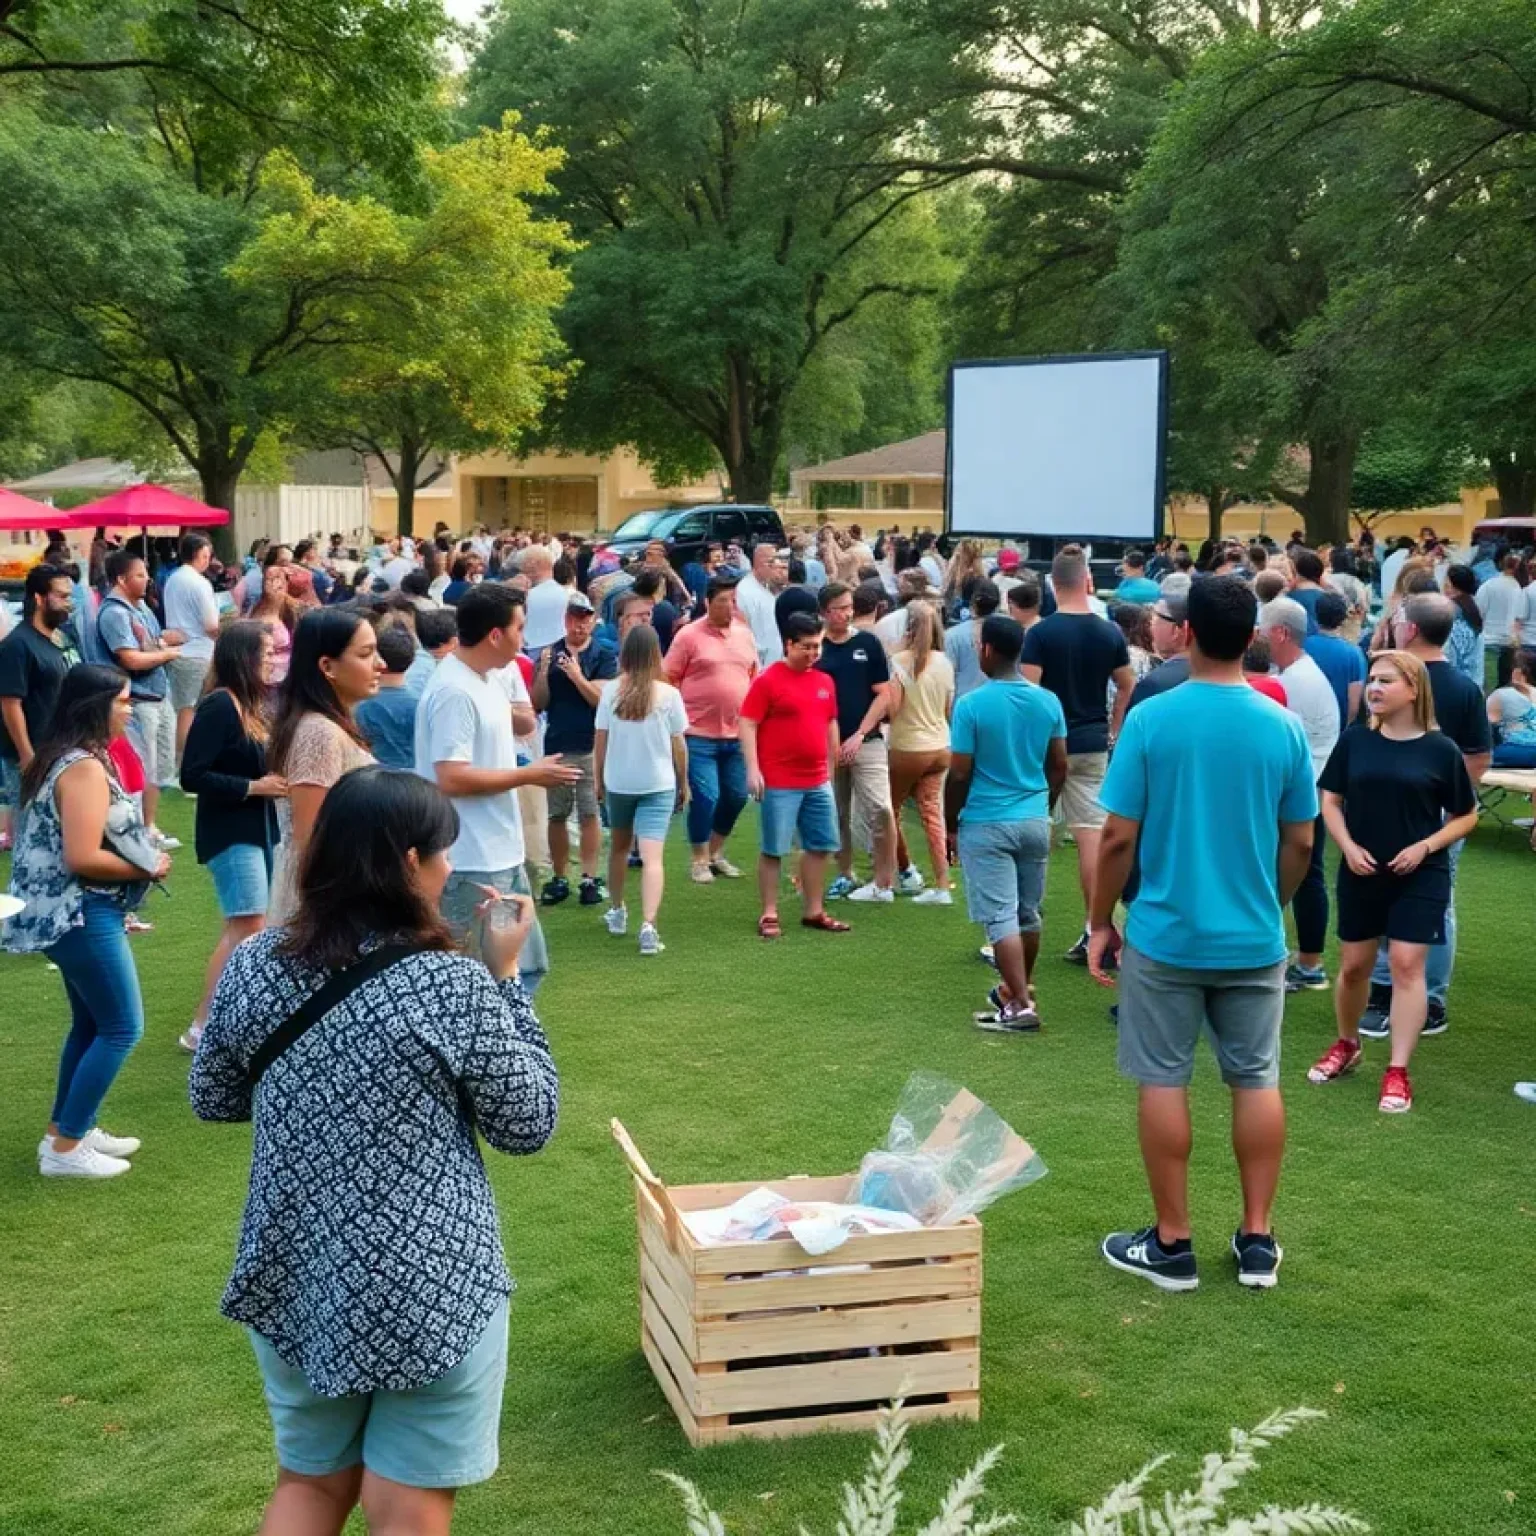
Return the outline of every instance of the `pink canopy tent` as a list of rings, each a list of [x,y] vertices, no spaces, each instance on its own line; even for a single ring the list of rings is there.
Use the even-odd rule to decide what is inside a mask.
[[[73,514],[43,503],[35,501],[0,487],[0,531],[39,531],[49,529],[68,529],[77,525],[72,522]]]
[[[67,515],[67,526],[73,528],[119,528],[148,529],[225,526],[230,522],[230,514],[160,486],[142,484],[125,488],[96,502],[75,509]]]

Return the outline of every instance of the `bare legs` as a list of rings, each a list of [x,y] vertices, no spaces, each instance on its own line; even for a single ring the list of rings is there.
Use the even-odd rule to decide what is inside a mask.
[[[1244,1209],[1241,1230],[1248,1233],[1270,1233],[1273,1202],[1278,1186],[1286,1136],[1285,1110],[1279,1088],[1232,1089],[1233,1109],[1232,1144],[1239,1167]]]
[[[642,922],[655,924],[664,891],[664,841],[642,837],[638,842],[642,862],[641,885]],[[608,866],[608,883],[611,907],[623,907],[627,876],[629,851],[635,840],[633,830],[612,830]]]
[[[205,989],[193,1022],[200,1027],[206,1022],[214,990],[233,949],[246,939],[262,931],[265,926],[265,917],[259,914],[226,918],[222,932],[208,963],[205,975]]]
[[[324,1476],[312,1477],[280,1469],[276,1488],[269,1504],[258,1536],[339,1536],[352,1508],[361,1501],[369,1536],[446,1536],[450,1529],[456,1490],[414,1488],[385,1479],[358,1466]]]
[[[601,852],[601,824],[598,816],[580,818],[579,827],[579,850],[582,878],[596,878]],[[551,818],[548,822],[549,857],[555,877],[563,878],[569,861],[570,851],[569,827],[567,820]]]
[[[1101,838],[1101,828],[1071,827],[1071,831],[1076,844],[1080,882],[1084,902],[1085,922],[1087,913],[1091,910],[1092,884],[1097,865]]]
[[[823,853],[802,852],[799,869],[803,913],[806,918],[815,918],[824,913],[824,893],[828,855]],[[758,880],[763,917],[777,917],[782,858],[760,854],[758,865]]]
[[[1370,980],[1378,949],[1377,940],[1362,941],[1340,941],[1338,975],[1335,990],[1336,1027],[1339,1039],[1358,1043],[1358,1023],[1368,999]]]
[[[1389,944],[1389,961],[1393,990],[1389,1019],[1390,1033],[1390,1066],[1406,1068],[1416,1047],[1427,1016],[1426,962],[1428,945],[1392,940]]]

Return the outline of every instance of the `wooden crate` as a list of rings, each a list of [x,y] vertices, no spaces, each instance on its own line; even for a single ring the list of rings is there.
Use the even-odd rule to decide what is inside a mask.
[[[772,1438],[833,1429],[869,1430],[880,1408],[899,1394],[912,1420],[979,1417],[982,1226],[976,1218],[906,1233],[856,1236],[818,1262],[791,1239],[709,1246],[695,1242],[680,1213],[724,1206],[764,1185],[792,1199],[842,1201],[849,1193],[853,1175],[667,1188],[656,1176],[617,1120],[612,1130],[634,1174],[638,1216],[642,1350],[691,1444],[698,1446],[746,1437]],[[839,1273],[808,1274],[808,1267],[835,1266]]]

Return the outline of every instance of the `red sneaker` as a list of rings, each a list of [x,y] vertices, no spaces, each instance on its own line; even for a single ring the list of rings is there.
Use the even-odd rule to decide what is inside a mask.
[[[1379,1110],[1384,1113],[1405,1113],[1411,1110],[1413,1102],[1412,1088],[1407,1069],[1400,1067],[1389,1067],[1384,1074],[1379,1102]]]
[[[1335,1080],[1355,1070],[1361,1061],[1362,1049],[1358,1041],[1351,1041],[1340,1038],[1336,1040],[1326,1053],[1308,1072],[1309,1081],[1320,1084]]]

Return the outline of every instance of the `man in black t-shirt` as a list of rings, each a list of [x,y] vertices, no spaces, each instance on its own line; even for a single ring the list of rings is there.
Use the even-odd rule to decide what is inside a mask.
[[[1450,600],[1434,592],[1408,598],[1393,625],[1393,645],[1418,657],[1425,664],[1431,686],[1438,729],[1458,745],[1474,788],[1479,784],[1491,760],[1491,733],[1481,689],[1443,657],[1457,613]],[[1451,894],[1445,917],[1445,942],[1428,947],[1425,971],[1429,1000],[1424,1035],[1442,1035],[1448,1027],[1447,998],[1455,960],[1456,936],[1455,883],[1462,843],[1455,843],[1449,849]],[[1392,988],[1386,941],[1382,943],[1373,973],[1368,1004],[1360,1023],[1360,1033],[1372,1039],[1388,1038]]]
[[[889,704],[889,667],[884,647],[873,632],[853,627],[854,594],[850,586],[830,581],[819,592],[819,607],[826,626],[818,668],[832,678],[836,695],[840,746],[833,782],[840,826],[839,874],[827,891],[827,897],[884,903],[894,901],[896,846],[887,746],[882,727]],[[873,848],[873,880],[861,886],[853,876],[855,830]]]
[[[1108,766],[1108,753],[1130,703],[1135,681],[1125,636],[1117,625],[1094,614],[1089,603],[1087,563],[1080,554],[1061,553],[1053,561],[1051,576],[1058,610],[1028,630],[1021,660],[1027,680],[1053,691],[1061,702],[1067,725],[1068,774],[1058,802],[1076,844],[1086,916],[1105,813],[1097,798]],[[1066,957],[1071,962],[1087,965],[1088,934],[1087,926]],[[1107,699],[1111,680],[1117,687],[1112,720]]]
[[[67,624],[73,608],[73,582],[65,570],[41,564],[28,573],[25,584],[25,619],[0,645],[0,759],[11,806],[17,804],[20,774],[32,760],[36,744],[51,720],[64,677],[81,660],[68,638]]]

